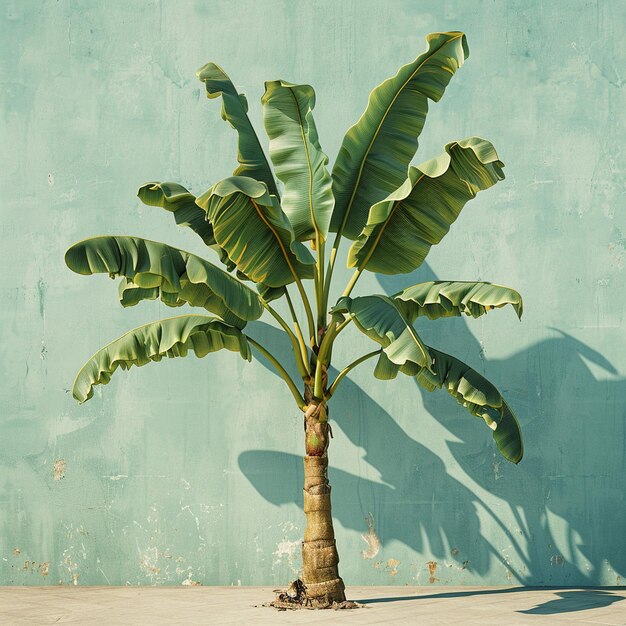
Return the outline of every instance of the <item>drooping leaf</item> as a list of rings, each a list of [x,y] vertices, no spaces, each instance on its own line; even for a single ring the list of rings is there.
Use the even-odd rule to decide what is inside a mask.
[[[404,316],[399,308],[391,298],[381,295],[373,295],[355,298],[342,297],[331,310],[332,315],[349,314],[359,330],[378,343],[383,346],[383,351],[391,362],[399,366],[403,365],[409,361],[417,363],[426,368],[430,368],[430,356],[426,347],[415,330]]]
[[[432,320],[444,317],[459,316],[463,314],[470,315],[475,318],[487,313],[491,309],[503,307],[508,304],[512,305],[521,320],[523,305],[521,296],[516,290],[487,282],[437,281],[431,281],[409,287],[392,297],[411,324],[420,316],[426,316]]]
[[[445,236],[467,202],[476,196],[477,192],[488,188],[504,178],[502,170],[503,165],[491,143],[478,137],[474,137],[446,145],[444,154],[417,167],[409,167],[409,177],[397,190],[371,208],[367,224],[349,251],[348,266],[386,274],[408,273],[420,266],[432,246],[438,243]]]
[[[166,183],[150,182],[140,187],[137,194],[140,200],[147,205],[161,207],[173,214],[177,225],[188,227],[201,237],[205,244],[217,252],[221,262],[227,266],[228,271],[232,271],[234,264],[229,260],[225,251],[216,244],[211,224],[205,218],[205,212],[195,203],[196,197],[184,187],[176,183]]]
[[[269,287],[265,285],[261,284],[257,284],[257,290],[262,298],[268,303],[281,298],[285,295],[286,291],[286,287]]]
[[[278,192],[272,172],[262,147],[247,115],[248,104],[244,94],[239,94],[228,76],[221,67],[214,63],[208,63],[197,72],[197,76],[205,84],[207,96],[210,100],[222,96],[222,118],[230,124],[238,133],[238,160],[240,164],[233,173],[234,176],[247,176],[266,184],[271,194],[278,196]]]
[[[261,283],[256,283],[255,285],[258,293],[267,303],[280,298],[285,295],[286,289],[285,287],[269,287]],[[239,270],[237,270],[236,275],[239,280],[253,282],[252,279]]]
[[[186,356],[190,348],[198,358],[221,349],[239,352],[244,359],[251,361],[251,351],[245,335],[238,329],[228,325],[217,318],[201,315],[186,315],[177,317],[164,319],[133,329],[98,351],[80,370],[74,383],[73,397],[82,404],[93,396],[93,386],[100,384],[107,384],[119,366],[125,371],[134,365],[139,367],[154,361],[159,361],[165,356],[172,358]]]
[[[216,245],[212,227],[205,219],[205,214],[195,203],[196,197],[180,184],[168,182],[163,183],[155,182],[148,182],[139,188],[137,195],[144,204],[163,208],[174,215],[176,224],[189,227],[200,236],[206,245],[211,246]]]
[[[442,387],[474,416],[482,418],[493,431],[493,437],[500,453],[508,460],[514,463],[519,463],[523,456],[523,445],[521,431],[515,415],[495,386],[473,369],[458,359],[428,346],[433,364],[432,372],[410,360],[401,366],[394,363],[382,352],[373,374],[378,378],[385,380],[395,378],[399,371],[414,377],[419,384],[430,392]]]
[[[265,184],[248,177],[238,176],[222,180],[197,199],[197,203],[206,211],[207,219],[212,223],[216,240],[226,251],[239,270],[255,282],[271,287],[282,287],[294,281],[296,276],[300,278],[313,278],[315,259],[303,244],[295,240],[293,229],[275,197],[270,195]]]
[[[315,92],[310,85],[297,85],[279,80],[265,82],[266,89],[263,99],[264,124],[270,140],[269,152],[277,175],[284,185],[281,205],[291,224],[298,242],[315,239],[317,230],[322,242],[326,239],[334,202],[331,187],[331,178],[327,169],[328,157],[322,152],[312,112],[315,105]]]
[[[169,306],[179,306],[185,303],[203,308],[218,315],[227,322],[241,328],[249,321],[258,319],[264,311],[256,293],[229,274],[201,258],[165,244],[134,237],[112,236],[103,236],[89,239],[73,245],[66,253],[65,260],[69,268],[80,274],[108,273],[111,277],[122,276],[128,280],[121,285],[120,300],[124,306],[131,306],[143,299],[153,299],[160,296],[162,301]]]
[[[332,232],[340,232],[351,240],[356,239],[366,223],[370,207],[386,197],[401,185],[406,177],[407,168],[418,147],[418,138],[423,128],[428,108],[428,99],[438,102],[451,78],[469,55],[465,34],[458,32],[432,33],[427,36],[428,50],[400,69],[395,76],[386,80],[371,92],[366,110],[356,124],[350,128],[345,136],[332,172],[335,206],[330,227]]]
[[[500,452],[506,459],[516,464],[522,460],[524,452],[523,441],[522,435],[519,423],[514,413],[506,401],[503,400],[501,415],[497,425],[496,429],[493,433],[493,437]]]

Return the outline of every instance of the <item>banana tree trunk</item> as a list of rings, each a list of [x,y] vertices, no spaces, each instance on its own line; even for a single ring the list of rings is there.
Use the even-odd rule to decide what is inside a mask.
[[[331,510],[331,488],[327,475],[328,461],[329,427],[325,405],[315,405],[311,404],[305,415],[305,441],[306,455],[304,459],[304,511],[306,515],[306,524],[302,546],[302,580],[306,587],[306,596],[316,604],[325,605],[345,601],[345,586],[338,572],[339,559],[336,547]]]

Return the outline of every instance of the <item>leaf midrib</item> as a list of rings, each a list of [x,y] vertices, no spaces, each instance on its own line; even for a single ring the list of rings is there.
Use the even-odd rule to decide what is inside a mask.
[[[319,238],[319,231],[315,219],[313,205],[313,174],[310,155],[308,147],[308,142],[304,130],[303,120],[297,98],[292,87],[288,88],[294,100],[296,109],[298,116],[300,130],[306,155],[307,167],[309,174],[309,211],[312,224],[318,238]]]
[[[254,199],[250,198],[251,202],[258,214],[261,219],[270,230],[277,241],[282,252],[286,262],[297,284],[299,282],[299,278],[291,261],[284,245],[277,231],[266,218],[258,205]]]
[[[406,197],[395,201],[392,209],[389,215],[381,227],[363,263],[359,268],[361,271],[365,269],[373,254],[386,228],[390,222],[397,209],[402,203],[405,200],[411,195],[419,183],[426,175],[422,173],[415,183]]]

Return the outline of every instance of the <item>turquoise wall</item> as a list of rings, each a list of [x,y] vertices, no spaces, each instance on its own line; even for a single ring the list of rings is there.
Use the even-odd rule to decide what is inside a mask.
[[[526,301],[521,324],[511,310],[498,311],[481,320],[444,320],[422,326],[425,340],[470,362],[499,386],[521,418],[527,454],[519,467],[498,457],[488,431],[443,393],[424,396],[409,377],[388,383],[374,380],[370,363],[356,370],[334,400],[331,475],[342,574],[349,584],[453,584],[616,585],[626,573],[625,432],[626,414],[624,112],[625,4],[620,1],[283,1],[113,2],[16,0],[2,3],[2,241],[1,306],[0,584],[272,584],[285,583],[300,567],[302,424],[281,381],[260,363],[247,364],[228,353],[166,362],[119,375],[84,406],[77,406],[69,393],[75,372],[94,350],[133,326],[173,313],[157,301],[122,310],[112,280],[74,276],[63,264],[64,249],[77,240],[96,234],[131,234],[164,241],[203,254],[201,242],[160,210],[140,205],[134,194],[148,180],[175,180],[200,193],[234,169],[235,134],[220,118],[220,103],[207,101],[194,71],[211,59],[223,65],[251,101],[253,120],[261,130],[259,101],[265,78],[311,83],[318,92],[316,116],[323,145],[333,160],[345,131],[363,111],[370,90],[425,48],[424,36],[433,30],[465,30],[472,54],[428,119],[417,161],[439,154],[445,142],[477,134],[493,141],[506,165],[506,180],[470,204],[426,265],[410,277],[364,277],[355,292],[392,292],[425,279],[482,279],[518,287]],[[371,349],[362,335],[348,331],[335,356],[340,365]],[[279,333],[267,322],[250,325],[256,336],[268,341]]]

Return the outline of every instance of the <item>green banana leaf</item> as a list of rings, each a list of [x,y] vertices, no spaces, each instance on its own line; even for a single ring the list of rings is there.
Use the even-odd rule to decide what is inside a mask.
[[[197,199],[197,204],[206,211],[207,219],[212,223],[216,240],[226,251],[239,270],[252,280],[270,287],[282,287],[292,282],[297,278],[310,278],[314,277],[315,259],[303,244],[295,240],[293,229],[275,197],[269,194],[266,185],[251,178],[238,176],[222,180]]]
[[[502,307],[508,304],[512,305],[520,320],[523,312],[523,304],[521,295],[514,289],[486,282],[439,281],[421,283],[407,288],[392,297],[407,319],[412,324],[419,316],[426,316],[432,320],[444,317],[460,316],[466,314],[476,318],[484,314],[489,310]]]
[[[286,293],[286,287],[269,287],[266,285],[261,284],[257,284],[256,286],[260,296],[267,302],[271,302],[278,299],[282,298]]]
[[[201,237],[204,243],[218,253],[221,262],[227,266],[229,272],[236,266],[229,260],[225,251],[217,245],[213,233],[213,229],[210,223],[206,221],[204,211],[195,204],[196,197],[184,187],[176,183],[167,183],[150,182],[140,187],[137,194],[140,200],[146,205],[161,207],[173,214],[177,225],[188,227]]]
[[[356,124],[349,129],[345,136],[332,172],[335,206],[329,230],[342,234],[352,240],[356,239],[366,223],[370,206],[386,197],[401,185],[406,177],[407,168],[418,148],[418,138],[423,128],[428,108],[428,100],[439,101],[456,70],[462,66],[469,53],[465,35],[459,32],[432,33],[427,36],[428,50],[412,62],[402,67],[395,76],[386,80],[371,93],[366,110]]]
[[[269,287],[260,283],[255,284],[258,293],[267,303],[278,299],[284,296],[286,292],[286,287]],[[237,269],[236,275],[239,280],[254,282],[253,280]]]
[[[74,245],[66,252],[65,261],[69,268],[80,274],[108,273],[111,277],[123,276],[128,280],[120,286],[120,301],[125,306],[131,306],[143,299],[154,299],[160,295],[163,302],[170,306],[179,306],[185,303],[204,308],[218,315],[228,323],[242,328],[246,322],[258,319],[264,310],[256,293],[229,274],[201,258],[165,244],[134,237],[112,236],[102,236],[85,240]]]
[[[378,343],[383,346],[383,351],[391,362],[399,366],[403,365],[409,361],[417,363],[426,368],[430,367],[430,356],[426,347],[415,330],[404,316],[399,308],[391,298],[383,295],[373,295],[355,298],[341,297],[331,311],[331,315],[349,314],[359,330]]]
[[[213,99],[222,96],[222,119],[228,122],[238,133],[238,161],[240,165],[233,172],[233,176],[247,176],[265,183],[271,194],[279,196],[273,174],[258,138],[248,117],[248,104],[244,94],[239,94],[228,76],[221,67],[214,63],[208,63],[197,72],[198,78],[204,82],[208,99]]]
[[[408,362],[401,366],[393,363],[382,351],[373,374],[378,378],[385,380],[395,378],[399,371],[414,377],[419,384],[430,392],[442,387],[473,415],[482,418],[493,431],[493,437],[500,453],[508,460],[516,464],[520,462],[523,456],[523,445],[521,431],[515,415],[495,386],[468,365],[452,356],[430,347],[427,347],[433,361],[433,372],[413,362]]]
[[[334,203],[331,187],[331,176],[326,168],[328,158],[321,149],[312,111],[315,105],[315,92],[310,85],[296,85],[280,80],[265,82],[266,91],[262,99],[265,129],[270,139],[269,151],[277,176],[284,184],[281,206],[292,225],[297,241],[315,240],[317,232],[322,243],[326,238]]]
[[[172,358],[186,356],[190,349],[199,357],[203,357],[212,352],[222,349],[238,352],[246,361],[251,361],[251,350],[245,335],[238,329],[230,326],[217,318],[201,315],[186,315],[159,320],[131,330],[98,351],[79,371],[73,386],[73,397],[82,404],[93,396],[93,386],[100,384],[107,384],[119,366],[125,371],[134,365],[140,367],[153,361],[158,362],[165,356]]]
[[[408,273],[419,267],[427,255],[432,245],[439,243],[446,234],[466,203],[476,196],[477,192],[488,188],[504,178],[502,170],[503,166],[491,142],[475,137],[458,142],[453,142],[446,145],[444,154],[417,167],[410,167],[408,179],[384,200],[371,207],[367,224],[349,251],[348,266],[386,274]]]

